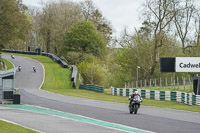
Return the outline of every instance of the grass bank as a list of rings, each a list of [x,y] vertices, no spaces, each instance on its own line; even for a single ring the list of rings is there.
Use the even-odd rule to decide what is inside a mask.
[[[105,90],[105,93],[98,93],[85,90],[73,89],[72,90],[72,85],[70,81],[70,75],[71,73],[69,69],[63,68],[59,65],[53,62],[50,58],[42,56],[30,55],[19,54],[15,54],[13,55],[19,56],[23,56],[31,58],[39,61],[44,65],[45,69],[45,81],[42,87],[42,89],[56,93],[69,96],[80,97],[84,98],[100,100],[105,101],[121,103],[125,103],[128,104],[129,102],[127,97],[114,96],[110,95],[110,90],[108,89]],[[180,103],[167,101],[158,101],[154,100],[144,99],[144,102],[141,104],[147,106],[152,106],[164,108],[168,108],[182,110],[197,112],[200,112],[200,106],[191,106]],[[7,54],[9,53],[5,53],[3,54]],[[127,106],[127,110],[128,112],[128,108]]]
[[[0,132],[3,133],[37,133],[37,132],[30,130],[20,126],[13,124],[0,120],[0,130],[1,128]]]
[[[7,70],[10,69],[14,68],[13,64],[9,62],[9,61],[3,58],[4,63],[5,62],[7,69]]]

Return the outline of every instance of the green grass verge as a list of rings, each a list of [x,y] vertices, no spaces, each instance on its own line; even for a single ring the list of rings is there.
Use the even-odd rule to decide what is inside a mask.
[[[5,63],[7,67],[7,70],[10,69],[14,68],[13,64],[8,61],[9,60],[4,59],[3,60]]]
[[[72,85],[70,81],[70,70],[62,68],[61,67],[61,66],[53,62],[50,58],[42,56],[30,55],[16,54],[14,55],[29,57],[35,59],[39,61],[44,65],[45,69],[45,81],[42,87],[42,89],[56,93],[69,96],[80,97],[84,98],[100,100],[105,101],[121,103],[125,103],[128,104],[129,102],[127,97],[115,96],[110,95],[110,89],[105,89],[105,93],[98,93],[86,90],[72,89]],[[200,106],[191,106],[176,102],[164,101],[160,101],[154,100],[144,99],[144,102],[141,104],[147,106],[152,106],[164,108],[168,108],[182,110],[197,112],[200,112]],[[127,107],[127,112],[128,110],[128,105]],[[3,54],[7,54],[9,53],[5,53]]]
[[[176,91],[187,92],[188,93],[193,92],[193,87],[192,89],[191,85],[186,85],[184,89],[183,86],[179,86],[179,89],[176,85],[176,88],[174,89],[169,86],[165,87],[147,87],[141,89],[153,90],[164,91]]]
[[[0,132],[3,133],[38,133],[35,131],[33,131],[20,126],[13,124],[0,120]]]
[[[70,79],[71,71],[69,69],[63,68],[58,64],[52,61],[50,58],[42,56],[30,56],[30,57],[39,61],[44,65],[45,71],[45,81],[42,87],[42,89],[49,91],[55,92],[66,91],[66,89],[67,89],[71,88],[72,84],[70,81]]]

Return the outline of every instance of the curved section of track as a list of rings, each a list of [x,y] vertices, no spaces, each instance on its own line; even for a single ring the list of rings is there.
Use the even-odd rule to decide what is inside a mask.
[[[196,113],[184,111],[180,111],[176,110],[141,106],[137,115],[133,115],[129,114],[128,109],[128,104],[121,104],[108,102],[104,102],[95,100],[65,96],[48,92],[39,89],[40,84],[41,85],[43,77],[42,73],[43,69],[40,63],[31,59],[17,56],[13,61],[10,57],[5,55],[4,58],[6,58],[12,62],[17,66],[22,65],[22,71],[16,73],[16,87],[20,88],[20,92],[22,96],[22,103],[40,106],[60,111],[79,115],[108,122],[115,123],[137,128],[151,131],[156,132],[167,133],[171,132],[182,133],[196,133],[200,131],[200,113]],[[105,131],[120,132],[116,130],[114,131],[110,129],[102,128],[97,126],[93,129],[101,129]],[[32,68],[33,64],[37,69],[37,73],[33,73]],[[91,128],[91,132],[98,132],[98,130],[92,130]],[[88,127],[92,127],[90,124]],[[73,131],[76,132],[76,130]]]

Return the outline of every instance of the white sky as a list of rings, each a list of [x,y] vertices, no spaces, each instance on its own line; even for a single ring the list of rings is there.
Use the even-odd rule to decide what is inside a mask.
[[[118,35],[123,31],[124,27],[128,28],[128,31],[134,31],[134,27],[138,28],[141,26],[141,22],[139,20],[139,10],[141,9],[141,5],[144,0],[92,0],[95,6],[102,12],[103,16],[107,18],[111,23],[113,27],[116,32],[113,34]],[[41,0],[23,0],[23,3],[28,6],[40,6],[40,4],[39,4]],[[72,0],[70,1],[79,2],[84,0]],[[51,0],[42,0],[45,1],[53,1]]]

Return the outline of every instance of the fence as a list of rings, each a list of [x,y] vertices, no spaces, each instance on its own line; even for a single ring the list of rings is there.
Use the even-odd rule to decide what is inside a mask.
[[[177,91],[157,91],[153,90],[137,89],[133,89],[117,88],[111,87],[111,93],[112,95],[123,96],[128,96],[133,93],[137,90],[141,95],[143,98],[156,100],[167,101],[174,101],[183,103],[189,105],[200,105],[200,95],[194,95],[190,93],[181,92]]]
[[[53,60],[55,62],[59,64],[64,68],[69,68],[68,64],[57,56],[57,55],[49,53],[42,52],[43,57],[44,56],[47,56]]]
[[[83,84],[85,85],[81,85],[80,84],[79,89],[82,89],[92,91],[99,92],[100,93],[104,93],[104,87],[103,86],[88,84]]]
[[[190,86],[192,89],[192,80],[194,80],[190,77],[175,77],[177,78],[172,77],[170,78],[158,78],[146,80],[142,80],[126,83],[125,84],[125,88],[136,88],[141,87],[139,88],[150,87],[164,87],[179,88],[181,87],[185,89],[187,87],[185,86]]]

